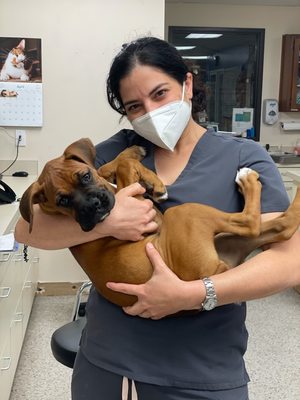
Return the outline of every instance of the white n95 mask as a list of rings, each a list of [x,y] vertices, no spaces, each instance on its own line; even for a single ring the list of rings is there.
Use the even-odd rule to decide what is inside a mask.
[[[169,150],[173,151],[178,141],[187,125],[191,115],[191,105],[184,101],[185,84],[183,84],[183,91],[181,100],[175,101],[162,106],[131,121],[132,126],[136,133],[158,146]]]

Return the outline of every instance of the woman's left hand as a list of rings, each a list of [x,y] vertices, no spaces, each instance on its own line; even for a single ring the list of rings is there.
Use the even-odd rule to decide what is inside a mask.
[[[133,316],[139,316],[143,318],[150,318],[156,320],[183,310],[191,309],[187,302],[191,294],[187,292],[190,282],[186,282],[179,279],[167,266],[158,252],[151,243],[147,243],[146,250],[148,256],[153,266],[153,275],[146,283],[137,285],[133,284],[119,283],[110,282],[106,284],[109,289],[127,294],[138,296],[138,301],[131,306],[122,308],[126,313]]]

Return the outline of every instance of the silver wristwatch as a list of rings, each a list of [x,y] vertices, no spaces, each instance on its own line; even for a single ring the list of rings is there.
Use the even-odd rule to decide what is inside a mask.
[[[216,307],[218,302],[217,297],[212,280],[209,278],[203,278],[203,280],[202,280],[205,286],[206,290],[206,295],[205,299],[202,304],[202,309],[208,311],[209,311],[215,308]]]

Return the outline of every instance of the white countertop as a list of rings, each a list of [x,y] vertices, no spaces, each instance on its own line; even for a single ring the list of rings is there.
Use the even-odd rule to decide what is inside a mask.
[[[19,199],[27,188],[36,180],[36,175],[30,175],[26,178],[22,177],[18,177],[4,176],[2,180],[13,189],[17,196],[17,199]],[[15,216],[19,209],[19,202],[15,201],[14,203],[8,204],[0,205],[0,235],[4,233],[6,230],[13,217]]]
[[[285,164],[275,163],[278,168],[299,168],[300,170],[300,164]]]
[[[300,183],[300,169],[299,167],[299,172],[293,171],[287,171],[287,175],[291,177],[296,183]]]

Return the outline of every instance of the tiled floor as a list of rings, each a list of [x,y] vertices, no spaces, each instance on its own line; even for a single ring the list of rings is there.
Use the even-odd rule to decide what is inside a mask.
[[[70,400],[70,385],[72,370],[57,362],[54,358],[51,351],[50,344],[51,336],[54,330],[65,323],[70,321],[73,308],[74,300],[73,296],[47,297],[37,296],[34,303],[22,351],[11,394],[10,400]]]
[[[300,400],[300,295],[293,290],[289,290],[284,293],[260,300],[249,302],[247,324],[250,336],[249,347],[246,358],[248,368],[252,381],[249,386],[250,400]],[[67,296],[63,297],[36,297],[16,376],[10,400],[70,400],[70,382],[72,370],[61,365],[53,358],[50,347],[50,340],[52,332],[58,327],[69,321],[72,311],[74,298]]]
[[[248,303],[248,310],[247,325],[250,339],[246,358],[249,373],[251,378],[251,382],[249,386],[250,400],[300,400],[300,296],[295,290],[289,290],[277,295]]]

